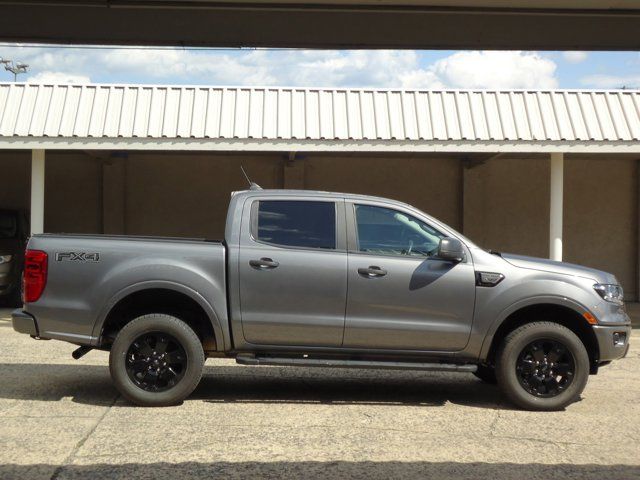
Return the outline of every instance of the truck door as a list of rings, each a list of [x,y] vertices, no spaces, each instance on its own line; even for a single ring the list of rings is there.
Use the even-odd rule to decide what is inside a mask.
[[[239,258],[240,302],[242,329],[245,341],[257,345],[310,346],[341,346],[344,329],[347,285],[347,264],[344,201],[333,198],[313,197],[303,201],[298,197],[276,197],[272,195],[265,198],[252,197],[245,209],[251,212],[247,222],[243,219]]]
[[[452,351],[464,349],[470,335],[475,299],[475,273],[470,258],[460,263],[438,260],[432,256],[437,250],[439,239],[446,236],[425,222],[402,210],[370,204],[346,203],[346,211],[349,231],[348,292],[344,347],[399,350]]]

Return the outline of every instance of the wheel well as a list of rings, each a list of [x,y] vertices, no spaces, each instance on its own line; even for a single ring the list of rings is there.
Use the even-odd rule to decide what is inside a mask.
[[[153,313],[161,313],[171,315],[179,318],[190,326],[202,341],[205,352],[216,350],[215,336],[213,327],[207,314],[197,302],[185,294],[169,289],[146,289],[131,294],[120,300],[111,310],[105,319],[100,337],[100,347],[109,348],[119,331],[132,320],[143,315]]]
[[[590,324],[576,311],[568,307],[552,304],[541,304],[524,307],[509,315],[502,323],[494,335],[487,358],[487,363],[493,364],[495,360],[495,356],[498,349],[503,340],[510,332],[527,323],[544,320],[554,322],[564,326],[576,334],[585,346],[593,370],[596,366],[599,355],[599,350],[596,337]]]

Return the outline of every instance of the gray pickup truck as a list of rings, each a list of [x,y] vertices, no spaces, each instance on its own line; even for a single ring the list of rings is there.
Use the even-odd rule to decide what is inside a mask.
[[[586,267],[483,250],[454,230],[409,205],[382,198],[312,191],[264,190],[257,188],[231,195],[224,241],[89,235],[34,235],[28,243],[25,261],[24,308],[13,313],[13,329],[39,339],[57,339],[80,345],[73,355],[77,359],[92,349],[110,350],[110,373],[121,395],[141,406],[164,406],[181,402],[198,386],[206,357],[229,357],[244,365],[271,365],[403,369],[473,373],[487,382],[497,382],[507,398],[523,409],[558,410],[578,399],[589,377],[600,367],[627,354],[631,323],[625,311],[622,289],[613,275]]]

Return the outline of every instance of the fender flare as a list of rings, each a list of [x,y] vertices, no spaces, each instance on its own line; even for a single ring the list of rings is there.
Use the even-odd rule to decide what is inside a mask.
[[[483,340],[480,352],[479,359],[486,359],[493,341],[495,334],[499,328],[508,317],[517,311],[530,306],[545,304],[550,304],[569,308],[581,316],[586,312],[591,313],[590,310],[580,303],[563,296],[545,295],[524,298],[523,299],[510,305],[500,312],[500,313],[492,323],[486,333]]]
[[[120,290],[112,296],[102,309],[95,322],[92,333],[93,342],[97,345],[100,339],[104,323],[107,317],[112,310],[121,300],[130,295],[141,291],[153,289],[160,289],[171,290],[185,295],[197,303],[205,312],[213,328],[218,352],[226,349],[224,333],[217,314],[211,304],[196,291],[184,285],[164,280],[152,280],[136,283],[128,286]]]

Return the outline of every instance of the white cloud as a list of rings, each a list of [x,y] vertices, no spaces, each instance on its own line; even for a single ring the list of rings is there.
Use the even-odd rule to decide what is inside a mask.
[[[381,50],[375,51],[320,52],[331,55],[305,59],[296,66],[294,62],[288,75],[291,81],[296,81],[296,84],[321,85],[325,82],[329,85],[344,86],[359,86],[390,87],[403,86],[402,77],[418,67],[420,62],[417,53],[413,51],[390,51]],[[295,56],[291,59],[295,61]]]
[[[595,74],[584,77],[580,80],[582,84],[595,88],[640,88],[640,74],[634,75],[620,76],[600,74]]]
[[[428,69],[419,69],[417,70],[413,70],[399,75],[400,84],[403,88],[414,89],[442,89],[447,87],[438,76],[432,71]]]
[[[555,76],[556,65],[552,60],[545,58],[534,52],[508,51],[461,51],[438,61],[428,69],[440,79],[443,84],[451,87],[468,88],[532,88],[549,89],[558,87],[558,81]]]
[[[2,47],[2,56],[19,60],[31,64],[29,81],[89,81],[139,83],[162,83],[183,84],[341,87],[468,88],[552,88],[558,85],[555,75],[556,64],[552,61],[532,52],[498,52],[468,51],[458,52],[426,66],[417,51],[362,50],[350,51],[286,50],[253,50],[223,51],[144,48],[88,49],[25,47]]]
[[[106,71],[111,75],[124,76],[129,72],[133,73],[136,77],[143,77],[151,81],[168,81],[182,83],[197,83],[253,85],[268,85],[277,83],[277,78],[272,74],[268,64],[263,58],[263,51],[240,52],[235,55],[218,52],[204,52],[179,50],[129,49],[119,49],[106,52],[102,57],[101,61]]]
[[[182,81],[188,83],[232,84],[247,85],[337,86],[398,86],[399,74],[417,68],[420,61],[415,51],[277,51],[258,50],[233,53],[143,49],[129,51],[121,49],[108,52],[104,58],[104,68],[113,75],[129,71],[156,81]]]
[[[90,77],[82,75],[77,75],[61,72],[56,72],[44,71],[32,76],[31,76],[26,80],[30,83],[50,84],[83,83],[90,83]]]
[[[588,53],[583,51],[564,51],[563,54],[563,58],[568,62],[574,64],[580,63],[584,61],[588,58]]]

